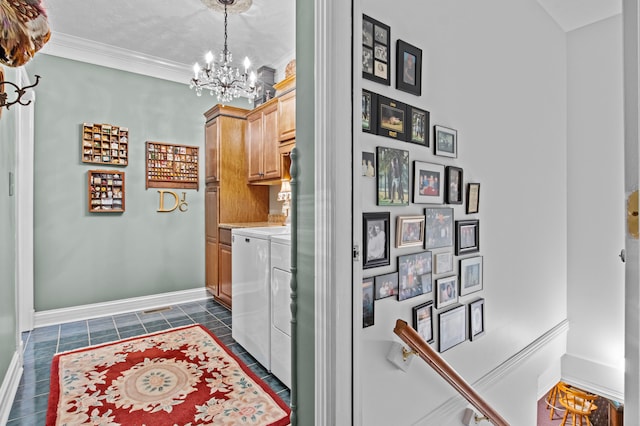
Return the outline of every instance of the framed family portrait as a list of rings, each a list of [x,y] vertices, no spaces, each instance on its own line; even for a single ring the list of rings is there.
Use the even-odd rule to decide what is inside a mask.
[[[454,304],[458,302],[457,280],[457,276],[454,275],[436,280],[436,308],[439,309]]]
[[[423,251],[423,252],[401,256],[398,259],[399,289],[398,300],[404,300],[424,294],[427,294],[433,291],[432,278],[431,274],[432,268],[432,253],[429,251]]]
[[[428,343],[432,343],[434,340],[432,315],[433,317],[433,302],[431,301],[412,307],[413,319],[413,327],[423,339]]]
[[[408,129],[406,115],[406,104],[382,96],[378,96],[378,119],[377,134],[383,136],[401,140],[405,140]]]
[[[456,236],[455,255],[463,255],[478,252],[479,250],[479,220],[464,220],[462,221],[456,221]]]
[[[443,165],[429,163],[418,161],[414,161],[414,176],[413,203],[439,204],[443,204],[444,198],[444,191],[445,169]]]
[[[407,142],[415,143],[429,148],[430,112],[411,106],[407,105],[406,108],[408,118],[410,121],[410,127],[407,133]]]
[[[453,129],[448,128],[438,125],[434,125],[434,151],[435,155],[447,157],[457,158],[457,131]]]
[[[376,177],[375,168],[375,154],[371,152],[366,152],[362,151],[362,176],[367,177]]]
[[[408,151],[384,147],[377,147],[377,205],[382,206],[409,206],[409,153]]]
[[[390,68],[389,64],[390,48],[390,27],[368,16],[363,15],[362,42],[362,54],[363,78],[368,79],[386,85],[390,85]]]
[[[466,214],[474,214],[479,212],[480,183],[469,183],[467,186],[467,197]]]
[[[398,293],[398,272],[391,273],[380,275],[375,277],[374,283],[375,289],[375,300],[378,300],[397,295]]]
[[[431,249],[447,247],[452,247],[454,240],[454,215],[453,208],[441,207],[436,208],[425,208],[425,249]]]
[[[464,296],[481,290],[483,289],[483,260],[482,256],[477,256],[460,260],[459,270],[460,278],[460,296]]]
[[[364,278],[362,282],[362,289],[363,311],[363,328],[365,328],[374,325],[374,277]]]
[[[421,85],[422,77],[421,73],[422,67],[422,50],[401,40],[397,41],[396,57],[397,61],[396,86],[397,89],[419,96],[421,95]]]
[[[370,133],[377,133],[377,94],[363,89],[362,92],[362,131]]]
[[[451,166],[447,166],[445,171],[446,177],[446,182],[445,186],[446,190],[446,204],[463,204],[463,169],[458,167]]]
[[[390,264],[390,242],[389,238],[390,224],[390,213],[386,212],[376,212],[372,213],[363,213],[363,269],[373,268]]]
[[[399,248],[403,247],[422,246],[424,241],[424,234],[425,216],[397,216],[396,237],[396,247]]]
[[[461,305],[443,312],[439,314],[438,322],[439,340],[439,352],[443,352],[465,341],[466,341],[466,305]]]
[[[471,341],[475,340],[481,336],[485,333],[484,306],[484,299],[479,299],[474,301],[469,304],[469,337]]]
[[[453,252],[449,251],[434,253],[434,257],[433,264],[434,274],[440,274],[449,273],[453,271]]]

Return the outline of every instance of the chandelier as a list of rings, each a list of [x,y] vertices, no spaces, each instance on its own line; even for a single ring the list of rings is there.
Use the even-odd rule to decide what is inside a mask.
[[[256,86],[256,73],[250,70],[251,62],[247,56],[244,60],[244,72],[232,65],[232,53],[228,50],[227,37],[227,23],[228,19],[227,10],[227,5],[233,5],[236,0],[217,0],[219,3],[224,5],[224,47],[220,54],[217,62],[214,61],[214,56],[210,50],[205,56],[205,65],[202,69],[197,62],[193,65],[194,76],[191,80],[190,84],[190,88],[195,89],[198,96],[201,96],[203,90],[208,90],[212,96],[215,94],[219,102],[226,103],[241,96],[247,97],[250,103],[255,98],[257,93]]]

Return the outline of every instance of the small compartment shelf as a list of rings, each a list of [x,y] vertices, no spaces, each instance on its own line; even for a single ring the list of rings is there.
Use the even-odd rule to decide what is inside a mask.
[[[146,188],[158,188],[199,189],[198,147],[147,141],[146,144]]]
[[[90,163],[116,165],[126,166],[128,163],[128,150],[129,133],[128,128],[106,124],[83,123],[82,128],[82,161],[85,163]]]
[[[125,211],[125,173],[117,170],[88,170],[88,211],[91,213],[116,213]]]

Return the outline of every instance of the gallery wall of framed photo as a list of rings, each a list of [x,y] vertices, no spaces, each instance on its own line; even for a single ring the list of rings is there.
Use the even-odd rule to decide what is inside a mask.
[[[464,342],[479,339],[485,332],[485,307],[483,275],[483,257],[480,251],[480,183],[471,159],[464,159],[464,145],[474,141],[458,140],[463,125],[450,118],[440,121],[438,107],[424,95],[430,84],[428,53],[410,40],[391,37],[401,31],[374,17],[364,15],[362,33],[362,72],[361,174],[360,179],[362,215],[362,327],[368,330],[376,327],[376,318],[384,310],[398,312],[425,340],[440,352],[444,352]],[[360,283],[355,283],[355,291],[359,291]],[[389,329],[393,324],[380,324]]]

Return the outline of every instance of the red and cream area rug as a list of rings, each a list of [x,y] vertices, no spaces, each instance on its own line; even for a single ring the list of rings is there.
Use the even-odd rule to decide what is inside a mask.
[[[158,426],[235,425],[284,426],[289,424],[289,408],[277,395],[212,334],[201,325],[193,325],[54,355],[52,364],[51,385],[46,425]]]

